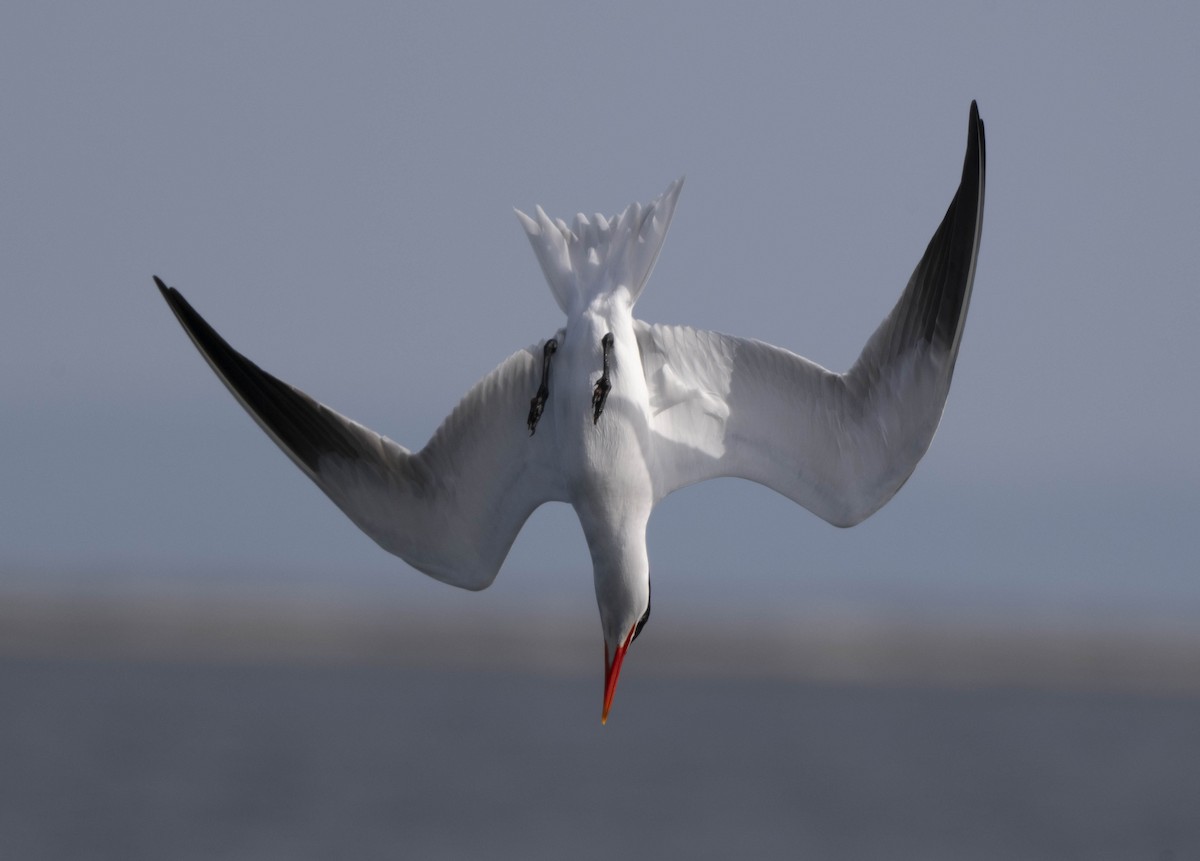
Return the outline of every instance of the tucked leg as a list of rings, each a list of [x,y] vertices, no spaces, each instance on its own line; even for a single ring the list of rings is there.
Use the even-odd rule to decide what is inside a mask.
[[[548,385],[550,362],[551,356],[556,352],[558,344],[556,339],[552,338],[545,343],[543,350],[543,364],[541,382],[538,390],[531,402],[527,423],[531,436],[535,433],[537,425],[542,415],[549,393]]]
[[[592,402],[594,413],[594,424],[597,423],[603,411],[611,386],[609,376],[608,357],[614,341],[612,333],[608,333],[601,340],[603,365],[602,375],[595,385],[593,395]]]

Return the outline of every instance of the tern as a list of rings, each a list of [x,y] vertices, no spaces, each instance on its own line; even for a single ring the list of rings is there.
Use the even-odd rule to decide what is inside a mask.
[[[614,218],[577,216],[572,223],[516,211],[566,322],[552,337],[513,354],[473,387],[424,447],[415,453],[353,421],[261,369],[229,345],[174,288],[153,279],[176,317],[216,374],[265,432],[358,527],[385,549],[436,580],[474,591],[491,585],[526,518],[545,501],[569,502],[579,517],[590,553],[605,649],[602,723],[607,721],[624,657],[649,618],[651,595],[645,528],[655,504],[677,489],[719,476],[741,477],[767,486],[838,527],[856,525],[884,505],[906,481],[930,444],[944,409],[969,304],[981,236],[985,179],[985,128],[972,101],[963,171],[954,197],[893,310],[871,336],[852,368],[839,375],[778,346],[709,331],[643,322],[632,316],[670,226],[683,180],[677,180],[649,205],[632,204]]]

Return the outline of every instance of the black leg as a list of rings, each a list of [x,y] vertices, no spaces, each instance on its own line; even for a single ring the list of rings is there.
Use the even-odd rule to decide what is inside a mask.
[[[531,437],[535,432],[537,424],[542,415],[544,407],[549,395],[548,385],[550,361],[551,356],[556,352],[558,344],[556,339],[552,338],[545,343],[543,351],[543,364],[541,382],[535,397],[531,401],[531,405],[527,421]]]
[[[603,364],[602,375],[595,385],[592,400],[594,415],[594,424],[597,423],[604,409],[607,397],[611,388],[609,377],[608,356],[613,343],[613,335],[609,333],[602,338]]]

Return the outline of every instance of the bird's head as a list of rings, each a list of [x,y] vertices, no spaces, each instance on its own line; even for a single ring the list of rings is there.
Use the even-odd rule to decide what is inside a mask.
[[[641,633],[650,615],[650,587],[648,577],[642,581],[642,588],[626,589],[599,601],[604,638],[605,675],[602,714],[602,724],[606,723],[625,656],[631,644]]]

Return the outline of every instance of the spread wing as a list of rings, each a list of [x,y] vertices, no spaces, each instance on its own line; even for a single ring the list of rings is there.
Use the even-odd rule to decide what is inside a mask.
[[[638,337],[651,398],[658,499],[688,484],[719,476],[744,477],[772,488],[836,525],[848,526],[861,521],[887,502],[908,478],[930,443],[942,414],[960,342],[973,281],[981,234],[985,179],[985,141],[983,124],[972,102],[964,170],[957,192],[896,306],[871,337],[851,370],[838,375],[786,350],[756,341],[687,328],[638,324]]]
[[[554,416],[544,416],[534,437],[525,429],[529,402],[540,381],[540,346],[519,351],[481,380],[445,421],[422,451],[414,453],[341,415],[266,372],[229,346],[177,291],[155,278],[160,291],[195,345],[224,384],[260,426],[357,526],[384,548],[435,579],[463,588],[480,589],[490,585],[527,517],[544,501],[565,499],[553,454]]]

